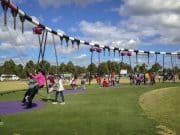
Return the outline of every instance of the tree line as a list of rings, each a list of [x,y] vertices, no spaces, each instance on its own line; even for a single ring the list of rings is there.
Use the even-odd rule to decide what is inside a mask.
[[[162,66],[158,63],[153,64],[149,70],[147,64],[144,63],[140,65],[136,65],[133,69],[129,64],[125,63],[121,63],[113,61],[108,61],[100,63],[98,66],[95,64],[94,63],[90,64],[86,67],[85,67],[74,65],[72,61],[70,61],[67,63],[66,64],[62,62],[59,66],[52,65],[47,61],[40,62],[39,64],[34,63],[32,60],[28,61],[24,66],[21,64],[17,64],[11,59],[6,61],[0,66],[0,75],[3,74],[15,74],[21,78],[26,78],[26,72],[34,73],[39,69],[37,68],[43,67],[43,69],[48,75],[49,73],[56,74],[63,74],[70,73],[77,77],[82,74],[84,74],[89,75],[90,71],[93,75],[98,75],[96,74],[103,76],[109,74],[113,71],[117,74],[119,74],[121,68],[122,69],[127,69],[128,73],[136,72],[143,73],[148,71],[155,72],[162,71]],[[163,70],[166,72],[174,72],[179,73],[180,71],[180,70],[178,67],[174,67],[174,69],[166,68]]]

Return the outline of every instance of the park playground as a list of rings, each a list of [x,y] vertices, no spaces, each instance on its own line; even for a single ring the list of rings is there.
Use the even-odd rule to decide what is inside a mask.
[[[97,0],[90,1],[72,0],[67,1],[39,0],[37,1],[31,0],[32,3],[26,0],[0,0],[2,14],[0,17],[0,86],[0,134],[3,135],[180,135],[180,63],[179,40],[179,19],[176,0],[169,2],[159,0],[156,4],[155,0],[150,2],[147,7],[145,0],[129,0],[125,1]],[[162,8],[157,7],[151,8],[156,5],[162,5]],[[120,5],[117,9],[117,3]],[[58,29],[60,27],[65,30]]]
[[[158,83],[152,86],[153,85],[132,86],[127,83],[122,83],[116,88],[102,88],[97,84],[87,85],[87,90],[76,93],[69,93],[65,94],[66,100],[66,105],[62,106],[61,105],[53,106],[51,99],[55,99],[52,93],[49,99],[45,100],[47,96],[46,90],[41,90],[35,98],[35,102],[41,102],[44,104],[39,108],[34,108],[20,112],[0,114],[1,122],[0,130],[4,135],[13,134],[23,135],[46,134],[52,135],[59,133],[69,135],[76,134],[81,135],[85,134],[89,135],[96,134],[101,134],[105,135],[112,134],[136,134],[153,135],[157,134],[167,135],[171,134],[176,135],[180,134],[180,116],[178,112],[180,109],[178,104],[180,101],[179,97],[180,83],[170,83],[168,82],[164,83]],[[25,82],[16,82],[17,83],[21,83],[22,86],[12,92],[12,87],[10,93],[3,94],[0,99],[1,103],[6,101],[11,102],[20,101],[25,91],[19,91],[26,88],[25,86]],[[15,82],[6,82],[7,86]]]

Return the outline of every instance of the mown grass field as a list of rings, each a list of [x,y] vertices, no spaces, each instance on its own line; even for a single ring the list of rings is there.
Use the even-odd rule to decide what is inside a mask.
[[[175,130],[179,135],[180,131],[180,106],[178,105],[180,102],[180,87],[172,87],[168,88],[163,88],[148,92],[140,96],[140,104],[145,111],[149,117],[159,122],[160,129],[161,128],[166,128],[164,129],[168,131],[164,131],[164,132],[168,132],[172,134]],[[170,131],[171,130],[173,131]]]
[[[3,81],[5,82],[0,82],[0,92],[6,91],[17,90],[23,89],[27,89],[28,85],[27,86],[27,81]]]
[[[70,94],[65,95],[66,104],[63,106],[59,104],[55,105],[52,104],[52,101],[45,102],[45,107],[40,109],[27,112],[23,112],[9,115],[1,115],[0,117],[4,123],[4,125],[0,127],[0,132],[3,135],[11,135],[15,134],[24,135],[55,135],[59,134],[66,135],[130,135],[155,135],[163,129],[158,129],[157,126],[164,123],[160,121],[166,118],[162,117],[159,118],[155,117],[152,118],[146,111],[148,111],[139,105],[141,95],[147,92],[151,92],[152,90],[164,88],[169,87],[176,87],[175,94],[173,90],[172,91],[173,94],[166,97],[170,100],[172,98],[179,99],[180,95],[180,83],[159,83],[153,86],[148,85],[136,86],[131,86],[127,84],[123,84],[116,88],[101,88],[97,85],[87,86],[87,90],[86,92]],[[5,96],[0,96],[0,101],[6,101],[21,100],[24,93],[23,91],[19,91],[14,93],[3,95]],[[180,113],[179,110],[175,110],[178,112],[173,114],[169,113],[174,109],[170,109],[180,105],[173,102],[168,108],[169,112],[167,116],[169,119],[174,118]],[[180,134],[179,128],[180,124],[179,119],[173,124],[164,125],[175,131],[177,135]],[[35,100],[40,100],[47,97],[46,90],[41,90],[37,96],[36,94]],[[163,109],[163,103],[159,103],[159,104]],[[51,98],[53,99],[55,95],[51,94]],[[158,113],[159,116],[164,113],[165,112],[161,111],[163,113]],[[169,102],[165,100],[166,102],[162,101],[164,103]],[[153,113],[156,109],[152,110]],[[153,96],[152,98],[157,98]]]

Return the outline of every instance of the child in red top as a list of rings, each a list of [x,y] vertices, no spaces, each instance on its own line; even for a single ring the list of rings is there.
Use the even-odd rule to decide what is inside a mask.
[[[103,83],[103,87],[108,87],[109,85],[108,81],[104,78],[102,85]]]
[[[53,91],[53,87],[55,83],[54,75],[51,73],[50,74],[48,77],[49,82],[48,87],[48,91],[49,93]]]
[[[116,72],[112,71],[111,76],[111,85],[114,86],[115,86],[115,73]]]

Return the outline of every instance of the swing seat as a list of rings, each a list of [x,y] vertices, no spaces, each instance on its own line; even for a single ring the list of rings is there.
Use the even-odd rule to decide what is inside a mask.
[[[121,56],[125,56],[126,54],[126,52],[125,51],[121,51]]]
[[[128,57],[132,56],[132,52],[128,51],[127,56],[130,56]]]
[[[13,10],[17,10],[17,8],[11,1],[9,4],[9,7]]]
[[[96,50],[99,54],[100,52],[101,54],[102,50],[101,48],[97,48]]]
[[[92,47],[91,49],[90,47],[90,52],[94,52],[96,49]]]
[[[34,34],[38,34],[38,35],[42,34],[43,28],[39,26],[33,28],[33,32]]]

